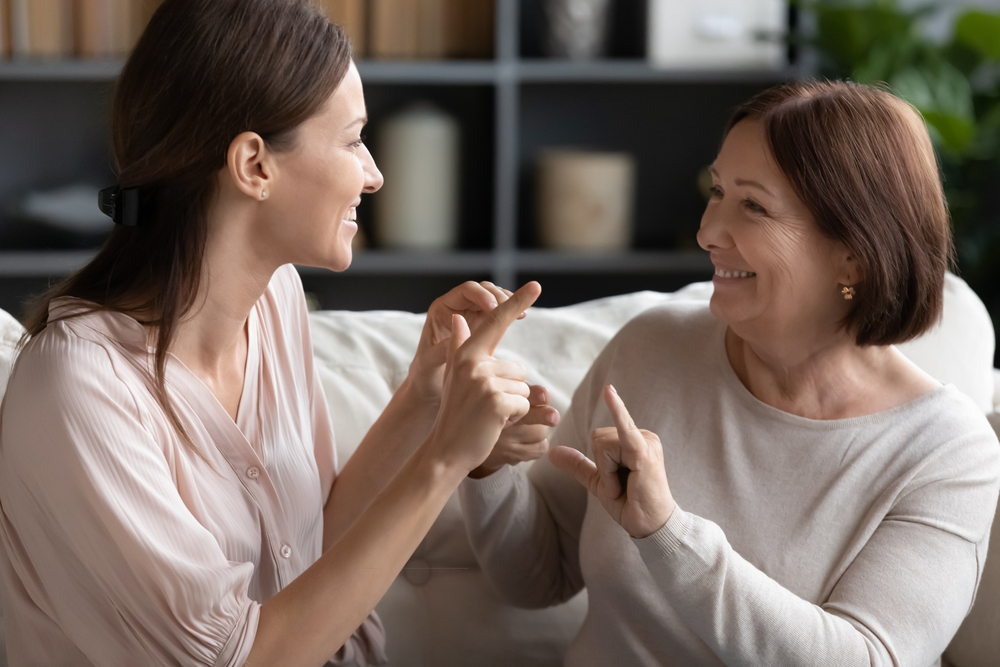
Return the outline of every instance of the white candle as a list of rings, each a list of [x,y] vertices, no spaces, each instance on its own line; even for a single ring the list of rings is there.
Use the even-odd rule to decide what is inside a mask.
[[[435,249],[453,249],[457,241],[460,132],[458,122],[451,116],[429,105],[420,104],[409,108],[383,121],[379,129],[376,161],[384,177],[384,186],[374,198],[376,240],[380,246],[394,248]]]

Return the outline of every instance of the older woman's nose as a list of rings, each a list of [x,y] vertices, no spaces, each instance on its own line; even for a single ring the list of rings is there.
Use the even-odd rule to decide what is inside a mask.
[[[384,183],[384,179],[366,145],[363,150],[362,163],[364,169],[365,181],[363,192],[368,193],[373,193],[379,190]]]
[[[699,230],[697,234],[697,240],[700,247],[707,251],[718,249],[727,249],[733,245],[733,241],[719,207],[709,204],[702,218]]]

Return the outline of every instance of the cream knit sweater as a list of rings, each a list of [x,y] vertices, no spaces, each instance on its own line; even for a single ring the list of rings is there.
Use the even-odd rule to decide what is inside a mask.
[[[679,508],[664,527],[644,540],[632,540],[582,487],[543,459],[526,473],[510,466],[482,480],[466,480],[460,490],[467,530],[481,565],[498,590],[515,605],[531,607],[554,605],[587,586],[590,610],[564,661],[569,666],[646,665],[763,665],[770,666],[895,665],[919,667],[934,666],[972,604],[981,574],[1000,482],[1000,447],[988,422],[972,401],[947,385],[895,409],[856,418],[820,422],[785,413],[760,402],[746,390],[728,363],[724,346],[725,326],[713,318],[705,303],[676,302],[639,315],[610,342],[580,386],[552,442],[588,451],[591,430],[613,424],[600,396],[603,386],[613,382],[637,424],[662,438],[667,475]]]

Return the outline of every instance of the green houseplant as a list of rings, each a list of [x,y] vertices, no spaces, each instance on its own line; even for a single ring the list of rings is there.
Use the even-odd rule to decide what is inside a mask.
[[[929,39],[922,23],[940,9],[933,3],[914,9],[903,9],[896,0],[804,0],[796,4],[814,16],[815,33],[804,42],[819,53],[819,75],[830,78],[848,78],[861,83],[887,83],[895,93],[912,103],[923,114],[939,157],[955,233],[959,271],[986,303],[996,326],[1000,324],[1000,13],[976,9],[965,11],[956,18],[949,37],[942,42]]]

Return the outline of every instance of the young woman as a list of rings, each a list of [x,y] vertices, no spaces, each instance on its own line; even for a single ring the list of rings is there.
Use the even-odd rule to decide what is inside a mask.
[[[121,190],[115,194],[119,225],[92,263],[47,293],[27,323],[29,339],[16,361],[0,416],[0,558],[10,665],[251,665],[316,666],[332,659],[363,664],[384,662],[382,628],[371,612],[460,481],[484,463],[505,426],[512,441],[545,443],[545,422],[554,418],[541,390],[525,384],[525,369],[490,356],[507,327],[531,305],[541,289],[533,282],[513,295],[490,284],[465,283],[433,303],[409,376],[338,476],[331,426],[313,363],[303,291],[292,263],[341,270],[348,268],[360,195],[376,191],[383,181],[361,137],[366,115],[361,83],[345,36],[305,0],[165,0],[139,41],[118,82],[113,111],[114,154]]]

